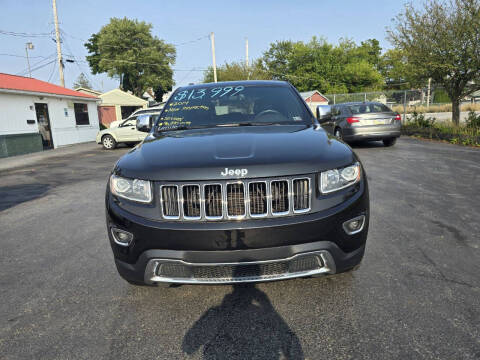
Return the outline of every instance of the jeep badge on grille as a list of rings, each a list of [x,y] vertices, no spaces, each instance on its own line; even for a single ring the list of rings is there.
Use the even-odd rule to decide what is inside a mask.
[[[226,176],[239,176],[244,177],[248,174],[248,170],[246,169],[233,169],[225,168],[225,170],[223,171],[221,171],[221,175],[225,177]]]

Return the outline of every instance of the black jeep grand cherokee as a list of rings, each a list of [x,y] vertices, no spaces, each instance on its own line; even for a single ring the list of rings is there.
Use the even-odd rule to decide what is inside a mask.
[[[134,284],[179,283],[227,283],[264,281],[331,274],[348,271],[360,263],[364,254],[369,220],[369,202],[366,176],[359,160],[348,146],[326,134],[294,87],[287,82],[267,81],[245,81],[206,84],[184,87],[175,91],[151,130],[148,116],[137,119],[137,129],[151,132],[143,142],[120,159],[113,170],[106,192],[106,208],[108,233],[119,273],[127,281]]]

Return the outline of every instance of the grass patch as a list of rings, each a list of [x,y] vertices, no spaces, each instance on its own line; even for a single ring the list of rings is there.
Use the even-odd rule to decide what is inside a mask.
[[[439,104],[435,105],[431,105],[428,109],[426,105],[406,106],[406,113],[411,114],[415,112],[420,113],[429,113],[448,112],[452,112],[452,104]],[[464,112],[476,111],[480,111],[480,103],[471,104],[467,104],[461,105],[461,111]],[[401,114],[403,113],[403,105],[393,105],[392,110]]]
[[[425,118],[424,114],[413,113],[408,122],[402,125],[402,134],[421,138],[446,141],[453,144],[480,147],[480,116],[471,111],[465,125],[461,125],[457,126],[448,122],[436,123],[433,117]]]

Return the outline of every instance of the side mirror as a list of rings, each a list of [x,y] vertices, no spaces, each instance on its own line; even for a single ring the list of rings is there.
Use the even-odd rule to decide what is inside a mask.
[[[152,126],[151,125],[151,116],[149,115],[139,115],[136,122],[136,127],[138,131],[145,132],[150,132]]]
[[[316,109],[317,110],[316,113],[319,123],[323,123],[330,119],[331,117],[332,109],[330,105],[318,105]]]

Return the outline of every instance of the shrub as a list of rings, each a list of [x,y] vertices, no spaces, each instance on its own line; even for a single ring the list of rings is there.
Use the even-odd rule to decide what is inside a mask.
[[[470,123],[477,124],[477,128],[473,125],[464,125],[458,126],[448,122],[436,123],[430,118],[426,120],[423,114],[415,114],[417,115],[410,118],[410,121],[402,125],[402,134],[422,138],[441,140],[454,144],[473,146],[480,146],[480,127],[478,123],[475,123],[480,116],[475,116],[477,118]]]
[[[480,129],[480,114],[478,115],[472,110],[470,110],[466,120],[466,127]]]
[[[436,120],[434,117],[431,117],[425,118],[425,115],[420,113],[414,112],[413,112],[412,116],[408,118],[408,121],[412,123],[414,125],[420,128],[429,128],[433,127]]]

